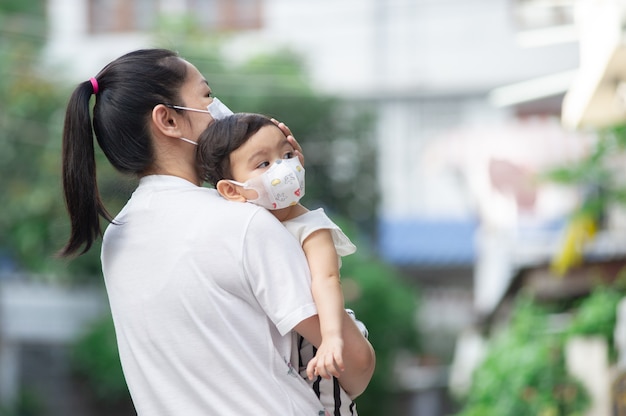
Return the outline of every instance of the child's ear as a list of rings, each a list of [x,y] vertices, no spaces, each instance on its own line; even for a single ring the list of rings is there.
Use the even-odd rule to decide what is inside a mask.
[[[217,182],[216,188],[220,195],[221,195],[226,199],[230,201],[241,202],[246,202],[246,198],[240,194],[237,186],[227,180],[221,180]]]

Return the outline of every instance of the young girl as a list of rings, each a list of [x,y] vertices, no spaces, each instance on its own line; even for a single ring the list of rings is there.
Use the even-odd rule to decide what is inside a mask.
[[[340,388],[337,380],[344,368],[343,357],[342,318],[345,313],[339,273],[340,257],[354,253],[356,248],[340,229],[326,215],[322,208],[310,211],[298,202],[304,194],[304,170],[285,134],[268,118],[261,115],[240,113],[215,121],[200,136],[197,156],[201,177],[214,186],[223,197],[230,201],[250,202],[267,208],[301,242],[311,273],[311,289],[319,314],[322,343],[316,351],[312,345],[300,338],[300,356],[297,364],[327,409],[334,409],[336,414],[355,415],[356,411],[353,402]]]

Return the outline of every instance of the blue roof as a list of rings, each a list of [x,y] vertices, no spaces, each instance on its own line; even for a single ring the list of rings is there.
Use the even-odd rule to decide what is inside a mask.
[[[434,266],[457,265],[467,265],[474,262],[476,255],[476,250],[474,244],[474,235],[478,225],[478,220],[429,220],[412,218],[402,220],[384,219],[379,221],[379,251],[384,259],[392,264],[403,265],[425,265]]]

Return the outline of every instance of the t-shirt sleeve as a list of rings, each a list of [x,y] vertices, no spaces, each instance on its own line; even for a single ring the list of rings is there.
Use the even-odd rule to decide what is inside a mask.
[[[306,258],[300,245],[279,221],[265,210],[259,209],[250,222],[243,245],[243,262],[247,281],[256,300],[269,318],[276,326],[281,335],[285,335],[303,320],[317,313],[311,292],[311,278]]]
[[[354,253],[357,248],[336,224],[327,216],[322,208],[320,208],[308,212],[290,220],[282,222],[292,235],[294,235],[299,241],[302,245],[307,237],[314,232],[321,229],[327,229],[330,231],[338,256],[346,256]]]

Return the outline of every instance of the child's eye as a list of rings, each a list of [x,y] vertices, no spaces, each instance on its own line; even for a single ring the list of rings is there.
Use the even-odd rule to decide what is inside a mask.
[[[294,157],[294,152],[288,151],[290,152],[285,153],[285,156],[284,154],[283,159],[290,159]]]
[[[264,168],[270,165],[271,164],[267,161],[263,161],[265,162],[261,162],[258,166],[257,164],[257,169],[262,168]]]
[[[209,91],[207,95],[207,97],[212,98],[214,97],[213,92],[211,91]]]

